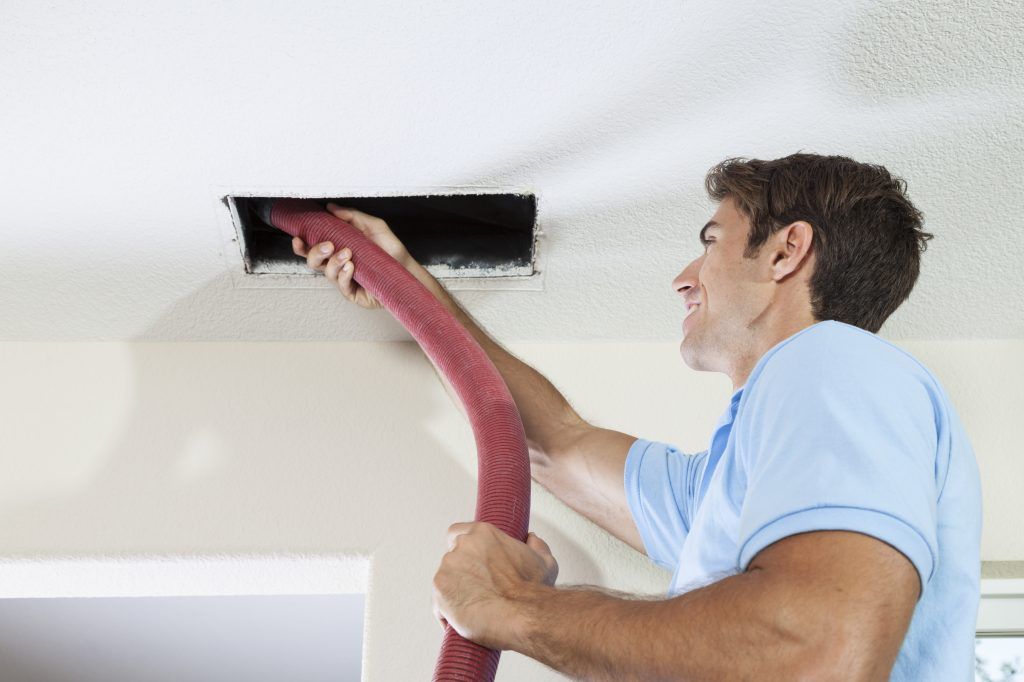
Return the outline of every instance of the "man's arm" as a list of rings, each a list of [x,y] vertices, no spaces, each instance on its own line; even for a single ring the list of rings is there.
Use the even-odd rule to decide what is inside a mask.
[[[590,680],[799,680],[887,680],[910,622],[921,585],[913,563],[891,546],[867,535],[840,531],[819,531],[787,537],[761,550],[745,572],[665,601],[629,601],[596,591],[554,588],[532,583],[511,606],[515,630],[506,646],[573,677]]]
[[[533,478],[570,507],[641,553],[646,552],[625,495],[623,476],[627,454],[636,437],[591,425],[579,416],[560,392],[540,373],[514,356],[489,337],[475,321],[422,266],[410,257],[404,265],[456,318],[479,343],[505,380],[521,414],[529,449]],[[435,370],[453,401],[462,410],[462,405],[450,384],[435,366]]]
[[[357,210],[339,207],[331,203],[327,208],[336,216],[351,223],[398,261],[450,311],[478,342],[502,375],[519,409],[524,426],[534,479],[578,512],[639,551],[644,552],[643,543],[632,517],[625,495],[623,475],[629,447],[635,438],[625,434],[592,426],[581,418],[557,389],[542,375],[509,353],[486,334],[434,278],[412,257],[383,220]],[[341,244],[333,258],[334,245],[321,243],[309,248],[297,237],[292,244],[295,254],[306,258],[309,267],[326,275],[349,301],[368,309],[380,308],[380,303],[354,280],[359,264],[349,260],[351,251]],[[443,374],[438,370],[438,376],[458,408],[464,411],[461,401]]]

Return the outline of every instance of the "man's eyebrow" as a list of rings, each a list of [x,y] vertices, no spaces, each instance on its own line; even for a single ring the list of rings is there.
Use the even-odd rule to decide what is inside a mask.
[[[716,221],[712,220],[707,222],[700,232],[699,237],[702,244],[705,240],[705,234],[708,228],[715,227],[721,227]]]

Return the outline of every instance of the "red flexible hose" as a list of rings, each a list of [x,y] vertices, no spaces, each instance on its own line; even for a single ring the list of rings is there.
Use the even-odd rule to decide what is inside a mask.
[[[337,248],[350,248],[353,262],[359,265],[354,280],[366,289],[407,329],[452,385],[466,410],[475,437],[479,472],[475,520],[491,523],[515,539],[526,542],[530,511],[530,466],[522,419],[506,384],[479,344],[433,295],[400,264],[357,229],[310,200],[278,199],[266,211],[270,224],[291,235],[300,237],[307,246],[330,240]],[[464,639],[448,624],[434,673],[433,682],[493,682],[501,651],[491,650]]]

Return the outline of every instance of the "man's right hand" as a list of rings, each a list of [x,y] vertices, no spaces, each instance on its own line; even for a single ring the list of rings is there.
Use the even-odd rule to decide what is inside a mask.
[[[335,245],[330,242],[318,243],[308,250],[301,238],[295,237],[292,241],[293,252],[298,256],[305,257],[310,268],[319,272],[323,272],[330,281],[334,282],[346,299],[366,309],[377,309],[382,307],[379,301],[353,279],[355,265],[351,258],[351,250],[342,244],[335,254]],[[405,267],[411,272],[415,262],[384,220],[353,209],[345,208],[329,202],[326,207],[333,215],[351,224]]]

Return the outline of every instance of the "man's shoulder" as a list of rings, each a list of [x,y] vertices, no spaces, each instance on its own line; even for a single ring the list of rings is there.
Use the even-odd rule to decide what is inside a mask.
[[[922,405],[942,400],[943,391],[933,374],[909,352],[875,334],[848,324],[830,320],[821,322],[804,329],[775,346],[759,360],[744,389],[743,401],[747,404],[793,400],[803,403],[809,400],[828,400],[841,399],[845,403],[860,403],[898,396]]]
[[[870,332],[837,322],[824,322],[804,329],[772,349],[772,356],[766,355],[744,389],[736,419],[738,443],[743,445],[747,466],[752,468],[766,442],[785,443],[791,457],[806,457],[813,462],[820,453],[816,447],[806,448],[808,444],[844,443],[851,449],[855,443],[875,445],[879,453],[886,451],[882,446],[893,441],[893,433],[908,438],[914,436],[930,446],[920,451],[933,453],[939,423],[947,411],[945,394],[931,373],[908,352]]]
[[[873,333],[855,326],[833,320],[828,320],[811,325],[776,345],[762,357],[747,386],[763,383],[773,384],[779,379],[801,377],[804,381],[819,382],[842,379],[879,380],[895,380],[934,381],[934,377],[924,365],[906,350]]]

